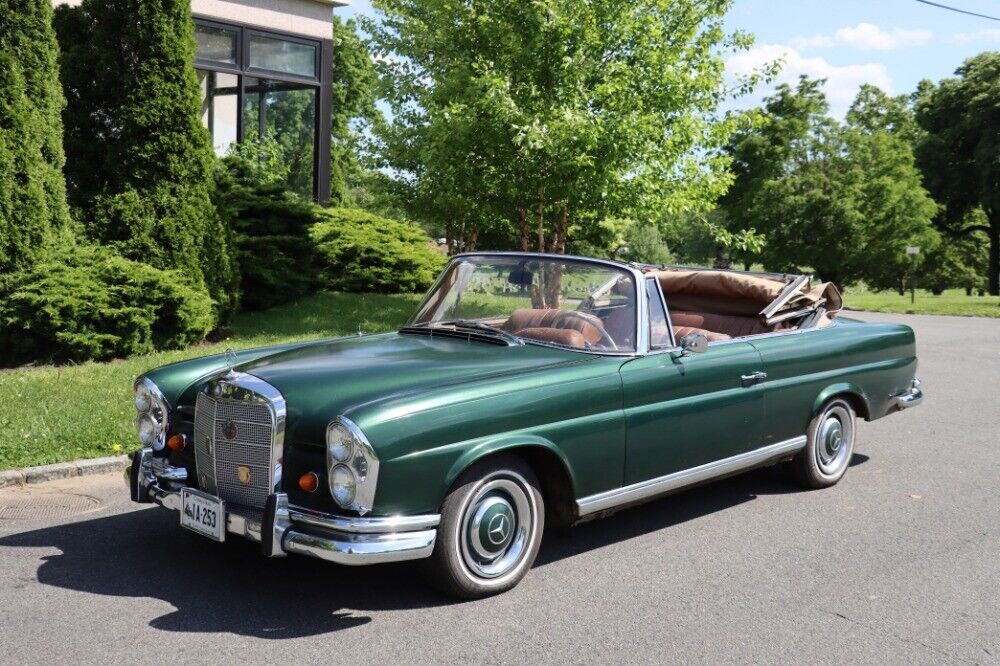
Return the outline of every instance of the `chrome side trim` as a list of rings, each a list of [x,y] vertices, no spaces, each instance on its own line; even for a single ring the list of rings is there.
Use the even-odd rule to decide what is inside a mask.
[[[907,391],[902,394],[891,396],[892,400],[891,405],[901,410],[917,406],[923,401],[924,395],[922,389],[922,382],[918,379],[914,378],[911,383],[911,387]]]
[[[578,513],[581,517],[623,505],[639,502],[661,494],[710,479],[753,467],[765,462],[802,449],[808,443],[805,435],[797,437],[696,467],[582,498],[577,501]]]

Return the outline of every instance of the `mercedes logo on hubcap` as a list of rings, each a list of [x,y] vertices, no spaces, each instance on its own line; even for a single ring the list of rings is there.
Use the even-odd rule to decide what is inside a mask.
[[[501,513],[494,516],[488,526],[487,534],[491,543],[495,545],[500,545],[506,540],[509,530],[509,520],[505,514]]]

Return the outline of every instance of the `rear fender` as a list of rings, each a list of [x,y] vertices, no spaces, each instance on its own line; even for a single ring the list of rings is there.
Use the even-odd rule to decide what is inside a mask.
[[[863,389],[851,382],[840,382],[829,386],[822,390],[818,395],[814,403],[811,414],[812,417],[819,413],[826,402],[835,396],[842,395],[849,396],[850,401],[856,412],[866,420],[871,420],[870,402]]]

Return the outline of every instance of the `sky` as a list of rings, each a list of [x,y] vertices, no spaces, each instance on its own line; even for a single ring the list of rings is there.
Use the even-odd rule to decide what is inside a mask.
[[[952,75],[965,59],[986,50],[1000,50],[1000,22],[956,13],[910,0],[736,0],[726,20],[729,29],[741,29],[756,35],[756,45],[749,51],[729,57],[726,68],[732,74],[743,73],[782,56],[786,62],[776,82],[795,82],[801,74],[827,79],[826,90],[832,113],[842,118],[862,83],[872,83],[892,94],[911,93],[921,79],[939,80]],[[1000,17],[1000,0],[935,0],[939,3],[978,13]],[[369,0],[351,0],[353,5],[336,11],[343,17],[373,13]],[[772,88],[768,87],[738,101],[736,108],[755,106]]]

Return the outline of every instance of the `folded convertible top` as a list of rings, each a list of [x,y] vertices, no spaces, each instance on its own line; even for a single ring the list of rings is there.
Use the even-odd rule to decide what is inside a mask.
[[[840,293],[832,283],[812,284],[811,276],[745,272],[721,270],[663,267],[650,270],[655,274],[670,305],[673,309],[759,317],[763,324],[770,326],[786,320],[805,316],[822,308],[828,316],[833,316],[842,309],[843,303]]]

